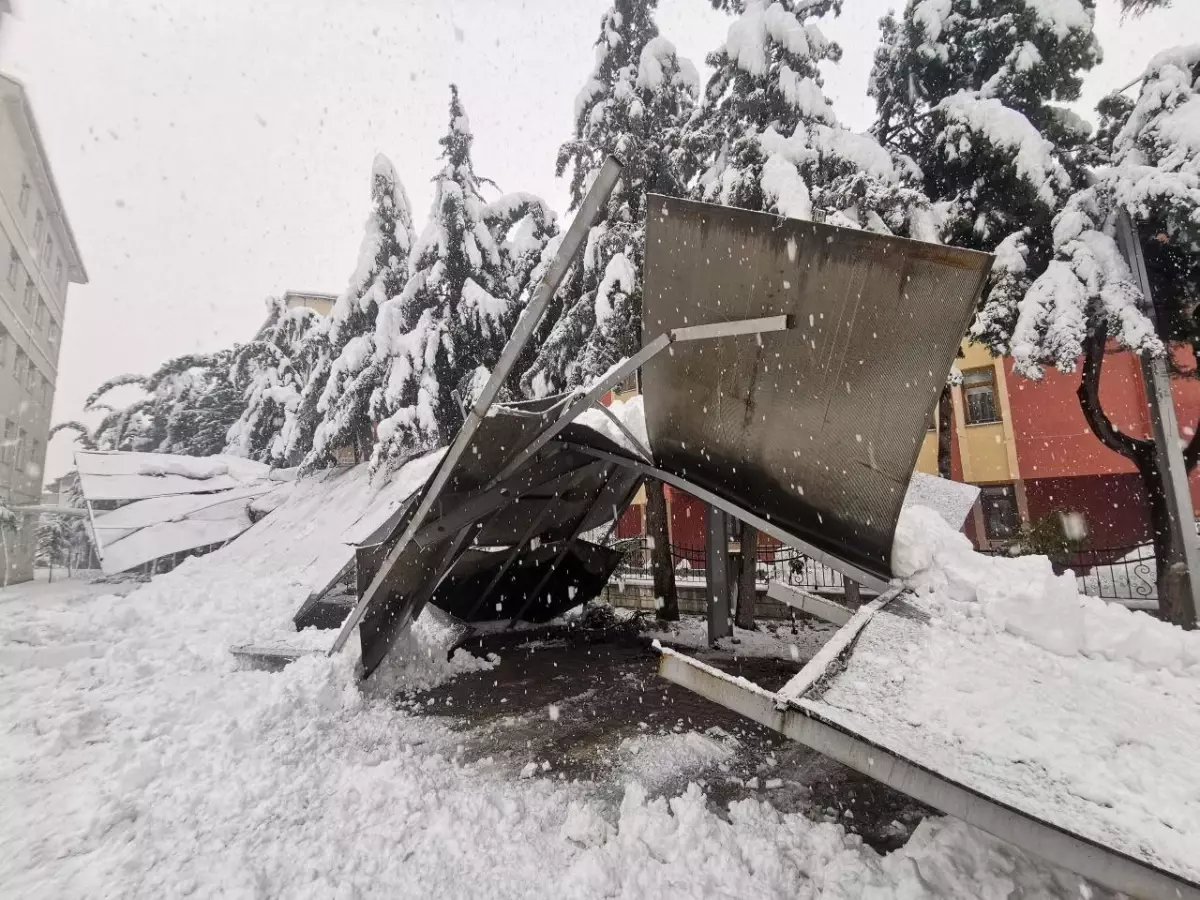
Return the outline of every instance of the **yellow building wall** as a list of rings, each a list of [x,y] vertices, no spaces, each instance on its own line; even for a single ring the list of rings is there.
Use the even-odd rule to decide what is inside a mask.
[[[936,430],[927,432],[922,442],[917,461],[916,471],[932,475],[937,475],[937,434]]]
[[[1001,361],[993,359],[986,347],[965,342],[961,345],[962,357],[955,362],[960,371],[992,367],[1001,422],[974,425],[966,424],[964,395],[961,387],[953,387],[952,394],[956,434],[964,482],[989,483],[1009,482],[1019,478],[1019,474],[1011,425],[1011,413],[1006,386],[1004,369]],[[928,431],[923,440],[917,460],[917,470],[929,474],[937,474],[937,431]]]

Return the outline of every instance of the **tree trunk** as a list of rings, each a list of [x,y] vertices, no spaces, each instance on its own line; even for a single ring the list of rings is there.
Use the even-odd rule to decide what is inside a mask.
[[[667,621],[679,620],[679,612],[673,561],[670,544],[666,502],[663,484],[656,480],[646,481],[647,507],[647,532],[653,543],[651,563],[653,576],[653,584],[656,600],[657,618]]]
[[[937,428],[937,466],[939,476],[946,479],[951,479],[953,408],[951,387],[948,382],[943,388],[938,403]]]
[[[739,574],[735,620],[737,627],[750,630],[755,629],[756,583],[757,543],[758,535],[757,529],[742,521],[739,538],[741,552],[740,556],[741,566]]]
[[[1120,431],[1109,419],[1100,402],[1100,385],[1106,343],[1108,335],[1106,323],[1100,322],[1090,331],[1084,347],[1085,355],[1083,371],[1077,394],[1084,416],[1094,434],[1105,446],[1129,460],[1137,469],[1147,501],[1156,567],[1156,587],[1160,612],[1165,620],[1186,629],[1195,629],[1196,623],[1185,616],[1179,600],[1181,573],[1171,571],[1170,563],[1179,548],[1174,547],[1167,501],[1164,495],[1158,464],[1157,449],[1153,440],[1135,438]]]

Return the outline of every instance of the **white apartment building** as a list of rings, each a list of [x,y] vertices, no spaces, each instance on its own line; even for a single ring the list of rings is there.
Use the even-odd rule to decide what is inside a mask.
[[[66,306],[69,283],[87,283],[87,275],[67,219],[24,86],[17,80],[0,72],[0,496],[13,508],[39,502]],[[8,583],[32,578],[34,520],[28,519],[15,541],[9,534],[6,560]]]

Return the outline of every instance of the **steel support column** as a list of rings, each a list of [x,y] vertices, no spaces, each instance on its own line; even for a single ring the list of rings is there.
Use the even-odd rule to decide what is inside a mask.
[[[710,504],[705,504],[706,566],[707,594],[706,600],[708,639],[710,645],[720,638],[732,635],[731,588],[729,557],[729,518],[722,510]]]

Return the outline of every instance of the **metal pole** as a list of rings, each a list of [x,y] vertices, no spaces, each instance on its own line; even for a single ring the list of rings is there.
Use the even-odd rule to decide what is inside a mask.
[[[1171,532],[1170,546],[1174,548],[1175,558],[1166,561],[1168,567],[1182,565],[1187,576],[1183,579],[1166,578],[1160,589],[1166,588],[1172,595],[1169,606],[1179,610],[1185,622],[1194,627],[1198,624],[1197,613],[1200,608],[1200,542],[1197,535],[1187,472],[1179,439],[1179,432],[1166,359],[1140,356],[1141,365],[1163,493],[1166,501]],[[1157,329],[1156,315],[1145,260],[1133,221],[1128,212],[1122,208],[1117,221],[1118,243],[1144,298],[1143,310]],[[1160,609],[1164,601],[1160,596]]]
[[[359,622],[391,569],[429,513],[462,455],[466,450],[521,353],[538,326],[550,301],[582,247],[592,225],[616,184],[622,170],[622,164],[610,156],[606,160],[571,224],[550,266],[539,285],[531,301],[518,321],[490,377],[434,475],[425,494],[400,538],[385,559],[365,593],[347,619],[329,651],[330,656],[340,651]]]
[[[706,599],[708,638],[710,646],[720,638],[732,635],[728,543],[728,516],[713,504],[706,504],[705,511],[707,595]]]

